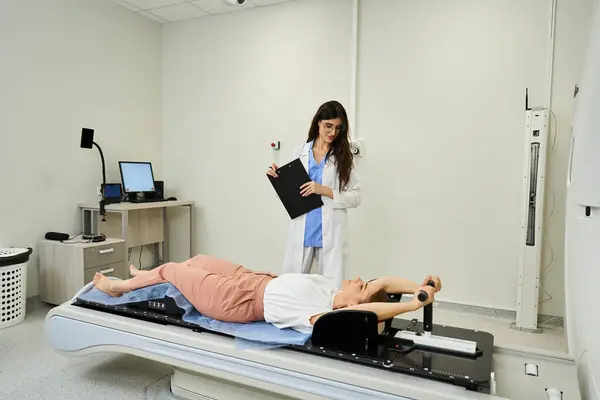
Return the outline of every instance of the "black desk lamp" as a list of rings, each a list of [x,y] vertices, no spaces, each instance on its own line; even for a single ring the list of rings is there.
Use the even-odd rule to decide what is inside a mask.
[[[102,215],[102,221],[106,221],[105,216],[105,196],[104,192],[106,184],[105,159],[104,158],[103,153],[100,147],[94,140],[94,129],[84,128],[82,130],[80,148],[92,149],[94,145],[96,146],[100,154],[102,165],[102,177],[103,179],[101,189],[100,212],[101,217]]]

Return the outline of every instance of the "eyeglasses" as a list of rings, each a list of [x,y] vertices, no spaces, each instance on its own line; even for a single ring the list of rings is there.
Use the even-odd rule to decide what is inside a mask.
[[[329,133],[333,131],[334,127],[338,133],[341,132],[342,128],[342,126],[341,125],[335,126],[333,124],[329,123],[324,123],[322,122],[321,124],[325,133]]]

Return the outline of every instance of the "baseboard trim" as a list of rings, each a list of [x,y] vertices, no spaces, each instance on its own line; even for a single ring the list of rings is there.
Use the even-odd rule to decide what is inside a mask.
[[[494,318],[505,319],[512,322],[516,319],[516,312],[514,311],[485,307],[449,302],[441,300],[434,302],[434,308],[451,311],[467,313]],[[543,329],[547,329],[564,328],[564,319],[563,317],[540,314],[538,316],[538,326]]]
[[[434,308],[449,311],[472,314],[490,318],[503,319],[510,323],[516,321],[516,311],[483,306],[479,306],[443,300],[436,300],[434,303]],[[542,329],[564,329],[564,317],[541,314],[538,314],[538,327]],[[409,301],[412,299],[412,295],[402,296],[402,301]]]

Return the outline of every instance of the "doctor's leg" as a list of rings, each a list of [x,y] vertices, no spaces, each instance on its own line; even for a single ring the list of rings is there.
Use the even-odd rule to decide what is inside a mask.
[[[323,261],[323,249],[321,248],[316,248],[315,250],[315,254],[314,258],[317,265],[317,268],[318,274],[328,277],[326,274],[324,270]]]
[[[323,250],[324,249],[320,248],[316,257],[319,268],[319,273],[324,276],[330,279],[337,288],[341,288],[343,279],[343,266],[335,265],[324,265],[323,258]]]
[[[300,272],[303,274],[309,274],[311,271],[312,265],[315,258],[315,251],[316,249],[312,247],[304,247],[303,256],[302,268]]]

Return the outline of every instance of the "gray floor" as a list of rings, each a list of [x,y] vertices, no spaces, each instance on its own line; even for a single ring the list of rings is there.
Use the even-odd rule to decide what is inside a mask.
[[[44,333],[44,318],[50,307],[42,305],[29,312],[24,322],[0,331],[0,399],[20,400],[85,399],[117,399],[121,400],[136,399],[145,399],[147,388],[161,379],[170,374],[170,368],[156,363],[130,356],[116,355],[95,355],[82,358],[68,358],[54,352],[46,341]],[[513,345],[542,348],[557,351],[567,351],[566,343],[562,329],[550,329],[541,334],[533,334],[514,331],[510,329],[510,321],[504,319],[446,310],[436,310],[433,318],[436,323],[445,324],[487,331],[495,335],[495,343],[505,345]],[[413,317],[422,318],[422,313],[416,312]]]
[[[94,355],[83,358],[67,358],[55,352],[47,343],[44,333],[44,318],[50,306],[39,306],[29,314],[22,323],[0,331],[0,399],[20,400],[87,399],[110,399],[114,400],[145,399],[146,388],[170,373],[172,369],[156,363],[130,356],[118,355]]]

